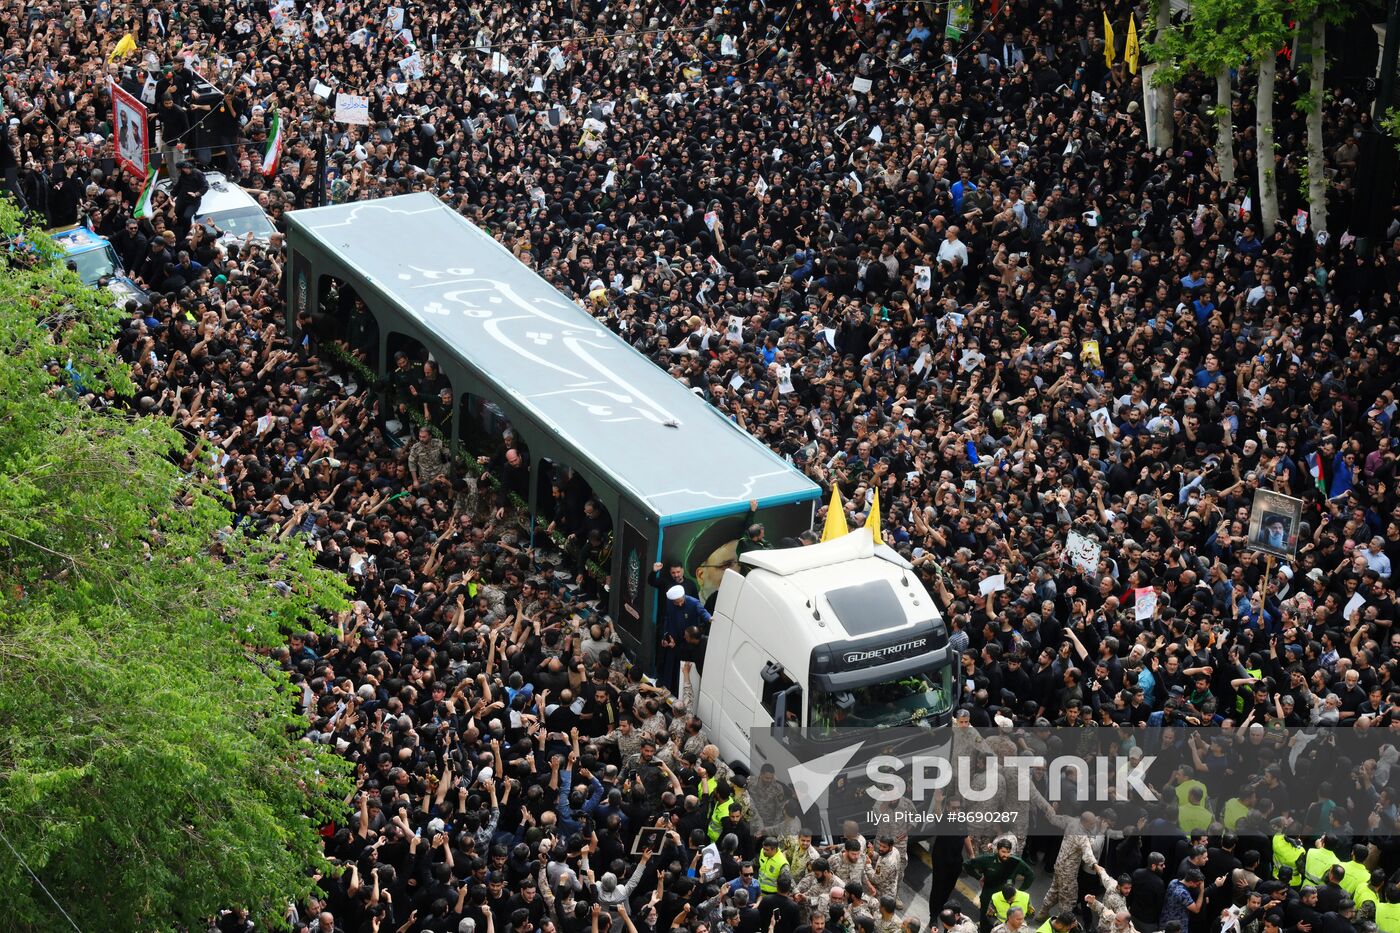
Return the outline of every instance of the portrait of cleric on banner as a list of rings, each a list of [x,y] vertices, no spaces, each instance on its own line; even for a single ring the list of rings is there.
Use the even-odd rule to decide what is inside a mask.
[[[1296,551],[1302,512],[1302,500],[1260,488],[1255,495],[1251,510],[1249,526],[1249,544],[1252,549],[1263,551],[1283,559],[1292,559]]]

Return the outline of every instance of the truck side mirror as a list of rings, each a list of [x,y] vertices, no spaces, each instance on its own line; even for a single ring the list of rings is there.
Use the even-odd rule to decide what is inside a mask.
[[[774,724],[775,733],[780,739],[788,724],[788,712],[790,703],[796,709],[799,720],[801,713],[801,686],[794,684],[775,695]]]

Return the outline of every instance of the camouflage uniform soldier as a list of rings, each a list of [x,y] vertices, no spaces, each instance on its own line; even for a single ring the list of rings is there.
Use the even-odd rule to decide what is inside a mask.
[[[1122,884],[1131,884],[1131,876],[1124,875],[1115,880],[1101,865],[1097,871],[1104,888],[1104,892],[1101,898],[1088,897],[1087,902],[1097,916],[1100,933],[1115,933],[1118,929],[1115,919],[1119,913],[1128,911],[1125,895],[1121,889]]]
[[[893,895],[884,895],[879,898],[879,909],[875,919],[875,927],[876,933],[902,933],[904,919],[897,912],[897,903]]]
[[[876,896],[881,897],[897,897],[905,866],[900,853],[895,847],[893,837],[883,834],[877,841],[877,849],[867,856],[868,865],[866,879],[869,884],[874,886]]]
[[[765,832],[776,826],[782,820],[784,804],[787,798],[784,788],[776,779],[774,766],[770,763],[766,763],[761,767],[758,779],[750,784],[748,791],[760,831]]]
[[[1044,903],[1044,915],[1053,917],[1061,913],[1072,914],[1079,908],[1078,883],[1080,869],[1090,872],[1099,872],[1099,865],[1094,850],[1094,840],[1091,835],[1102,838],[1103,829],[1095,816],[1087,811],[1078,818],[1058,815],[1048,801],[1032,786],[1033,801],[1049,822],[1058,827],[1065,833],[1054,868],[1052,881]]]
[[[698,757],[709,742],[707,732],[698,716],[684,715],[684,707],[678,707],[674,710],[676,714],[671,725],[671,735],[676,741],[682,754],[694,755]]]
[[[617,728],[595,740],[595,744],[602,745],[610,744],[616,746],[619,756],[619,760],[625,764],[629,761],[640,758],[641,745],[645,737],[644,733],[633,726],[632,722],[628,717],[624,717],[619,720]]]
[[[428,428],[424,427],[419,429],[417,442],[411,446],[408,457],[408,465],[414,481],[425,487],[432,479],[447,473],[449,461],[442,441],[431,433]]]
[[[816,858],[810,862],[811,869],[807,874],[801,875],[794,891],[805,920],[815,916],[826,917],[830,902],[830,891],[837,882],[826,859]]]
[[[831,860],[831,870],[842,884],[854,881],[864,887],[865,877],[867,870],[867,861],[858,841],[854,840],[847,840],[842,853]]]
[[[812,843],[813,838],[810,832],[803,830],[798,835],[783,837],[783,850],[788,860],[793,876],[800,879],[804,878],[808,871],[809,865],[814,866],[817,861],[826,862]],[[829,879],[830,883],[834,883],[834,879]]]
[[[1030,933],[1030,927],[1025,921],[1024,911],[1019,907],[1010,907],[1006,921],[994,927],[991,933]]]
[[[899,852],[904,865],[908,866],[908,827],[915,824],[911,816],[917,812],[911,801],[906,797],[901,797],[897,800],[876,802],[873,810],[878,814],[882,825],[893,835],[895,847]]]

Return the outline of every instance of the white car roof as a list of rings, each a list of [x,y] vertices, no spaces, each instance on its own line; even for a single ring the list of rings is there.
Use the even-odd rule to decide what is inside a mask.
[[[254,196],[227,178],[222,172],[204,172],[204,176],[208,184],[208,190],[201,199],[198,213],[199,217],[212,217],[217,224],[220,215],[233,211],[253,208],[263,215],[269,227],[273,226],[262,207]],[[166,178],[157,183],[158,189],[169,192],[174,179]]]
[[[201,215],[210,214],[251,206],[260,207],[256,199],[246,191],[228,179],[222,172],[204,172],[209,189],[202,198],[199,211]],[[172,178],[162,179],[158,186],[163,190],[169,190],[173,183]]]

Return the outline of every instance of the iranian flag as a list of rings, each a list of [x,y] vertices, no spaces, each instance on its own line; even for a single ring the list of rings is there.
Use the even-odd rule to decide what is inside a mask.
[[[157,168],[153,166],[149,169],[147,177],[138,197],[133,215],[137,220],[151,216],[151,200],[154,190],[157,174]]]
[[[1320,454],[1315,452],[1308,455],[1307,460],[1309,474],[1318,490],[1322,492],[1325,496],[1328,492],[1324,472],[1324,468]]]
[[[268,142],[261,169],[262,174],[266,177],[271,177],[277,171],[284,142],[284,134],[279,111],[274,109],[270,126]]]

